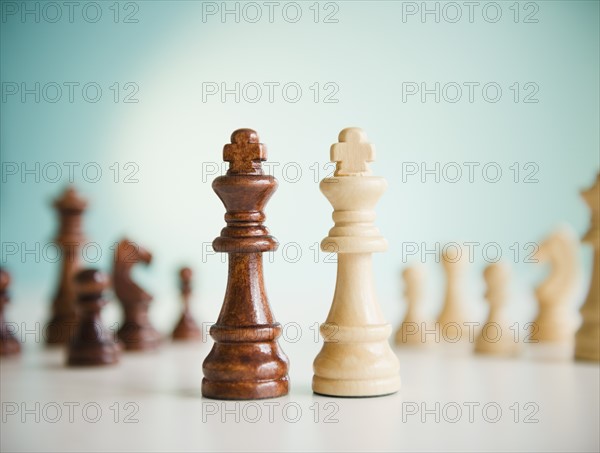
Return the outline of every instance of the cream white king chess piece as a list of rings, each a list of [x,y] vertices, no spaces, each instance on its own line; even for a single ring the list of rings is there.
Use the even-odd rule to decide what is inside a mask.
[[[362,397],[390,394],[400,390],[399,363],[388,342],[392,329],[390,324],[386,323],[376,298],[372,270],[372,253],[386,251],[387,243],[373,223],[375,218],[374,207],[388,185],[384,177],[372,176],[367,163],[374,160],[374,147],[368,143],[365,133],[360,128],[346,128],[339,133],[339,143],[331,146],[331,160],[336,162],[335,176],[321,180],[320,189],[334,208],[333,219],[335,224],[321,244],[322,251],[335,251],[338,255],[336,287],[332,304],[326,321],[320,328],[325,343],[313,363],[314,373],[312,387],[315,393],[333,396]]]
[[[499,262],[488,265],[485,269],[483,274],[487,289],[486,290],[485,297],[489,303],[489,310],[488,317],[477,337],[475,341],[475,352],[484,354],[505,355],[509,356],[514,355],[518,352],[518,344],[507,320],[505,314],[505,308],[508,296],[508,287],[510,272],[509,266],[502,262]]]
[[[531,326],[529,341],[534,342],[572,342],[576,327],[576,319],[574,311],[574,307],[581,276],[581,271],[579,261],[579,241],[572,229],[564,225],[555,231],[541,243],[534,257],[541,263],[549,262],[551,268],[548,277],[536,288],[535,293],[538,304],[538,313]]]
[[[575,353],[576,358],[582,360],[600,361],[600,218],[600,173],[599,173],[593,186],[583,192],[582,195],[591,210],[591,224],[589,229],[583,238],[583,241],[592,245],[593,249],[593,264],[591,284],[585,301],[580,311],[582,316],[582,324],[576,334]]]
[[[395,335],[395,341],[396,345],[409,345],[411,346],[424,345],[427,335],[423,335],[423,331],[427,328],[428,323],[422,313],[422,306],[425,283],[425,272],[423,266],[419,265],[413,265],[405,269],[402,273],[402,278],[404,282],[404,297],[407,303],[407,309],[403,320]]]
[[[463,276],[466,266],[467,259],[465,254],[459,249],[455,252],[452,250],[454,247],[445,246],[441,254],[441,260],[446,276],[446,287],[442,310],[438,316],[436,327],[440,332],[442,337],[453,342],[458,341],[458,339],[467,339],[469,335],[462,335],[467,321],[466,310],[464,307],[464,287]]]

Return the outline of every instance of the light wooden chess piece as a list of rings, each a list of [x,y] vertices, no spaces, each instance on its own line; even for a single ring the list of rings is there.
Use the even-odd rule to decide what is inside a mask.
[[[535,256],[541,263],[549,263],[551,267],[549,276],[536,288],[535,293],[538,304],[538,313],[531,327],[529,341],[534,342],[572,342],[576,327],[576,319],[573,312],[581,272],[579,262],[579,241],[573,231],[565,226],[556,230],[540,244]]]
[[[423,331],[426,327],[428,323],[422,313],[421,309],[424,291],[425,272],[422,266],[416,265],[407,268],[402,272],[402,276],[404,283],[404,296],[407,302],[407,309],[402,323],[396,332],[395,337],[395,345],[425,345],[426,335],[423,335]]]
[[[376,298],[372,272],[372,253],[386,251],[387,243],[373,223],[375,216],[374,207],[388,185],[384,177],[372,176],[367,163],[374,160],[374,147],[367,142],[366,134],[359,128],[346,128],[339,133],[339,143],[331,146],[331,160],[337,162],[334,176],[321,181],[320,188],[334,208],[333,217],[335,224],[321,244],[322,251],[335,251],[338,255],[337,278],[333,302],[327,319],[320,329],[324,342],[323,348],[315,359],[313,366],[314,373],[312,387],[315,393],[334,396],[354,397],[383,395],[397,392],[400,387],[399,363],[388,342],[392,329],[390,324],[386,323]]]
[[[515,355],[518,350],[518,345],[511,331],[504,312],[508,294],[508,287],[510,271],[507,265],[501,262],[497,262],[489,265],[485,268],[483,275],[487,288],[485,295],[490,307],[488,317],[477,337],[475,341],[475,352],[484,354],[505,355]]]
[[[464,307],[463,275],[466,267],[466,255],[462,253],[459,248],[455,254],[452,250],[453,247],[445,246],[441,255],[441,260],[446,276],[446,287],[445,296],[442,309],[438,317],[436,326],[444,339],[453,342],[468,338],[462,334],[465,324],[467,321],[466,310]]]
[[[576,334],[575,353],[576,358],[582,360],[600,361],[600,218],[600,173],[599,173],[593,186],[583,192],[582,195],[591,210],[591,226],[583,238],[583,241],[592,245],[594,254],[593,261],[592,279],[587,297],[580,311],[582,316],[582,325]]]

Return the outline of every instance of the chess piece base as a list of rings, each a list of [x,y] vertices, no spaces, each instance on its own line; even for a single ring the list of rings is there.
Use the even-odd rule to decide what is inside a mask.
[[[335,329],[331,329],[331,325],[326,323],[321,326],[321,333],[325,341],[322,349],[315,359],[313,366],[314,372],[312,388],[315,393],[332,396],[365,397],[391,394],[397,392],[401,386],[398,359],[392,351],[387,340],[391,332],[390,324],[362,326],[339,326]]]
[[[286,395],[289,391],[288,362],[287,358],[275,340],[281,334],[281,327],[278,323],[270,326],[238,328],[232,328],[215,325],[211,328],[211,335],[216,342],[203,364],[202,395],[208,398],[230,400],[242,400],[272,398]]]
[[[18,355],[21,350],[21,346],[19,342],[15,338],[11,336],[6,336],[8,337],[0,339],[0,356],[6,356],[4,357]]]
[[[202,395],[207,398],[229,400],[248,400],[272,398],[288,395],[289,389],[289,379],[286,377],[274,380],[258,382],[252,381],[247,382],[241,381],[232,382],[216,381],[211,381],[205,378],[202,381]]]
[[[597,327],[594,331],[590,332],[591,331],[583,332],[579,331],[576,336],[575,349],[575,359],[585,361],[600,361],[600,329]]]
[[[153,328],[150,324],[139,324],[131,322],[126,322],[117,333],[125,349],[131,351],[139,351],[156,349],[160,346],[161,340],[160,333]]]
[[[67,344],[73,338],[77,324],[77,318],[76,313],[72,315],[55,315],[46,326],[46,342],[51,345],[58,344]]]
[[[110,365],[118,363],[121,350],[120,346],[115,343],[103,343],[105,344],[80,346],[70,350],[67,362],[68,366],[91,366]]]
[[[172,336],[173,340],[197,340],[201,338],[201,331],[197,324],[190,315],[184,313],[181,317],[174,330]]]

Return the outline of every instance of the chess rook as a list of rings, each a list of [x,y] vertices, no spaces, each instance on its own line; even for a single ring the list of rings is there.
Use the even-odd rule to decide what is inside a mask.
[[[62,264],[59,285],[52,303],[52,316],[46,328],[46,341],[50,344],[64,344],[70,341],[77,323],[76,295],[74,288],[73,276],[80,269],[80,251],[85,238],[82,232],[82,216],[87,206],[87,202],[81,198],[73,187],[69,187],[60,198],[55,201],[54,206],[58,213],[60,222],[59,232],[55,240],[62,252]]]
[[[575,357],[580,360],[600,361],[600,173],[599,173],[593,186],[581,193],[584,199],[591,211],[591,225],[582,240],[593,247],[593,265],[590,286],[586,299],[580,311],[582,316],[582,324],[576,334],[575,347]]]
[[[201,331],[194,319],[190,310],[190,301],[192,290],[191,282],[192,278],[192,269],[185,267],[179,271],[181,296],[183,303],[183,312],[173,332],[172,336],[174,340],[195,340],[201,338]]]
[[[8,327],[4,314],[5,308],[9,301],[8,288],[10,284],[10,274],[2,268],[0,268],[0,356],[11,356],[18,355],[21,349],[19,341],[14,336],[12,332]]]
[[[103,293],[109,285],[109,280],[108,276],[95,269],[86,269],[77,273],[74,280],[77,293],[77,301],[79,308],[79,322],[74,336],[69,343],[67,365],[72,366],[87,366],[110,365],[118,362],[120,353],[120,346],[115,340],[112,333],[103,326],[99,312],[108,301],[103,297]]]
[[[541,243],[535,257],[540,263],[550,263],[550,272],[547,278],[536,288],[535,293],[538,305],[538,313],[531,327],[530,341],[538,342],[572,342],[576,328],[576,322],[574,310],[575,300],[581,276],[579,257],[579,241],[571,228],[565,226],[555,231]]]
[[[115,259],[113,273],[113,279],[114,291],[124,310],[124,323],[118,331],[118,335],[126,350],[151,350],[157,348],[161,342],[160,335],[151,324],[148,315],[149,307],[153,297],[136,284],[131,277],[131,268],[137,263],[150,264],[152,256],[148,251],[128,239],[124,239],[118,244],[115,254]]]
[[[210,334],[215,342],[203,365],[202,395],[209,398],[242,400],[268,398],[282,396],[288,394],[288,360],[276,340],[281,334],[281,325],[275,321],[270,309],[264,285],[262,253],[277,250],[278,244],[263,224],[265,218],[264,207],[276,189],[277,183],[274,177],[263,174],[261,162],[267,159],[266,147],[260,143],[256,132],[249,129],[241,129],[233,132],[230,144],[224,146],[223,157],[229,164],[228,174],[216,178],[212,186],[226,208],[225,220],[227,225],[213,243],[215,251],[228,253],[228,280],[223,305],[216,323],[210,328]]]
[[[386,251],[387,243],[373,223],[375,218],[374,207],[388,185],[384,177],[372,176],[367,163],[374,160],[374,147],[368,143],[364,132],[356,127],[340,131],[339,142],[331,146],[331,160],[337,163],[334,176],[321,181],[320,189],[334,208],[333,219],[335,224],[321,244],[321,250],[338,253],[337,278],[333,300],[326,322],[319,328],[325,342],[313,365],[314,374],[312,384],[313,392],[324,395],[354,397],[383,395],[397,392],[400,387],[399,362],[387,342],[392,330],[390,323],[386,323],[376,298],[372,272],[372,253]]]
[[[518,344],[516,341],[504,314],[506,304],[508,297],[508,287],[510,271],[507,265],[501,262],[497,262],[486,267],[484,271],[484,278],[487,288],[485,295],[490,307],[488,317],[480,332],[475,340],[475,352],[484,354],[505,355],[515,355],[518,351]]]

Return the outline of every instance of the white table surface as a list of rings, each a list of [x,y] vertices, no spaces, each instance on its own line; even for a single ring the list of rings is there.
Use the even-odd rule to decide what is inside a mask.
[[[468,344],[439,345],[427,350],[397,350],[401,365],[402,390],[394,396],[358,399],[330,398],[311,394],[311,361],[321,346],[310,340],[281,344],[291,360],[291,393],[283,398],[250,402],[225,402],[203,399],[200,394],[201,364],[211,345],[210,340],[194,344],[167,344],[157,353],[128,353],[117,366],[91,369],[70,369],[64,366],[65,352],[61,349],[46,349],[40,344],[26,344],[21,358],[2,360],[0,367],[0,395],[2,403],[1,451],[412,451],[599,451],[600,374],[598,365],[550,358],[561,355],[556,349],[530,346],[520,358],[502,359],[472,355]]]

